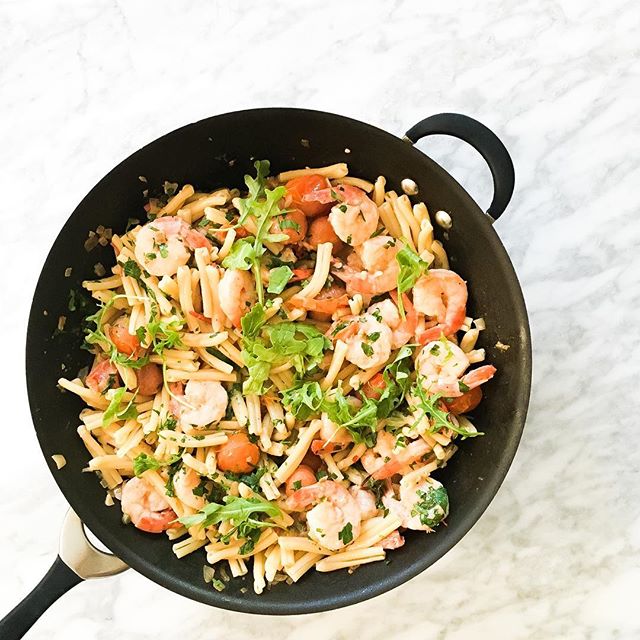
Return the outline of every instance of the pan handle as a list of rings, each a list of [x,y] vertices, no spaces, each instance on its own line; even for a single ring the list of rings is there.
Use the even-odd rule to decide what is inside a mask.
[[[515,180],[513,163],[507,149],[497,136],[488,128],[477,120],[465,115],[453,113],[441,113],[429,117],[419,122],[407,131],[404,139],[412,144],[424,137],[439,134],[450,135],[465,141],[477,150],[487,163],[492,174],[494,185],[494,197],[486,213],[494,220],[498,219],[507,207],[513,193]]]
[[[0,637],[4,640],[19,640],[51,605],[65,593],[85,579],[114,575],[128,568],[119,558],[96,549],[87,539],[82,522],[73,511],[69,510],[64,521],[61,534],[59,554],[47,573],[36,587],[8,614],[0,622]]]

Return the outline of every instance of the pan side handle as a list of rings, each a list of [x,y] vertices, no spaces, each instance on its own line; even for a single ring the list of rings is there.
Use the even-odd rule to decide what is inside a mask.
[[[499,138],[488,128],[477,120],[465,115],[454,113],[441,113],[429,117],[419,122],[408,130],[404,138],[407,142],[414,143],[426,136],[439,134],[453,136],[467,142],[479,152],[487,163],[492,174],[494,185],[494,197],[486,213],[495,221],[504,212],[513,194],[515,179],[513,163],[507,150]]]
[[[31,592],[8,614],[0,622],[0,639],[5,640],[19,640],[54,602],[72,588],[85,579],[114,575],[128,568],[119,558],[96,549],[87,539],[82,522],[73,511],[69,509],[63,524],[60,541],[60,552],[48,572]]]

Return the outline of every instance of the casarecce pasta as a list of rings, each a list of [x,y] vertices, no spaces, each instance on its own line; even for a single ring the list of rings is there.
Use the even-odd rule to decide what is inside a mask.
[[[269,162],[258,161],[256,177],[246,176],[246,191],[228,188],[202,194],[190,184],[148,201],[148,221],[110,238],[117,259],[108,276],[83,284],[100,306],[90,318],[85,344],[95,356],[89,373],[74,379],[60,379],[59,385],[84,400],[78,432],[91,456],[87,469],[99,473],[110,506],[119,499],[124,522],[150,534],[166,533],[178,558],[205,549],[204,579],[222,590],[228,577],[252,573],[256,593],[279,581],[297,582],[308,570],[331,571],[381,560],[404,543],[405,530],[431,532],[449,515],[449,501],[445,487],[432,476],[456,451],[455,439],[480,435],[467,415],[482,400],[481,386],[495,375],[493,365],[471,366],[484,360],[484,350],[476,346],[486,322],[467,316],[467,284],[450,268],[443,245],[435,239],[427,205],[387,189],[384,176],[371,181],[349,175],[344,163],[316,169],[297,169],[269,177]]]

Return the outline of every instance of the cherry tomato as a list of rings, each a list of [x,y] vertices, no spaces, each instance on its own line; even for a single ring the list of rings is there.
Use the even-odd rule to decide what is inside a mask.
[[[136,335],[130,334],[128,330],[128,324],[129,320],[128,316],[122,316],[117,319],[111,327],[108,335],[118,351],[123,354],[131,356],[135,355],[140,348],[140,343]]]
[[[314,217],[328,213],[333,203],[321,202],[313,199],[314,192],[330,188],[330,183],[326,178],[320,175],[314,174],[292,179],[286,183],[287,195],[291,200],[292,204],[303,212],[307,217]]]
[[[111,387],[117,386],[119,378],[117,368],[110,360],[106,359],[95,364],[85,380],[86,386],[96,392],[101,393]]]
[[[464,393],[460,396],[452,399],[448,399],[445,403],[448,410],[457,415],[467,413],[476,408],[482,400],[483,394],[480,387],[476,387]]]
[[[308,241],[312,248],[317,249],[318,244],[329,242],[333,243],[333,254],[337,253],[343,246],[343,244],[335,232],[329,221],[329,217],[323,216],[314,219],[309,226]]]
[[[309,451],[308,450],[302,460],[302,464],[310,468],[315,472],[319,470],[322,466],[323,462],[318,456]]]
[[[289,210],[286,214],[275,217],[274,221],[271,226],[270,232],[276,234],[284,234],[288,236],[288,240],[280,241],[284,244],[292,244],[300,242],[305,238],[307,231],[307,220],[305,214],[298,208]]]
[[[382,373],[376,373],[372,378],[363,385],[362,391],[367,398],[377,400],[381,397],[383,390],[387,387]]]
[[[290,495],[299,488],[317,483],[316,477],[314,471],[308,466],[301,464],[291,475],[286,482],[286,495]]]
[[[156,394],[161,388],[163,381],[162,371],[159,365],[152,363],[150,363],[140,368],[136,373],[139,393],[144,396],[151,396]]]
[[[249,473],[254,469],[258,462],[260,453],[257,445],[250,442],[246,434],[242,433],[237,433],[230,436],[227,442],[220,447],[217,456],[217,465],[223,471],[229,471],[235,473]]]

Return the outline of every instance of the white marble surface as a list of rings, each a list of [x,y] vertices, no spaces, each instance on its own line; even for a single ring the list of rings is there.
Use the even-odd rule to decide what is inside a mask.
[[[65,503],[41,459],[28,412],[22,364],[26,321],[35,280],[50,243],[73,206],[106,171],[142,144],[175,127],[212,114],[247,107],[281,105],[304,106],[347,114],[399,134],[420,118],[445,109],[474,115],[499,132],[514,157],[518,186],[509,211],[495,226],[519,273],[530,313],[535,351],[535,377],[529,420],[517,458],[497,498],[469,535],[434,567],[408,584],[374,600],[336,612],[293,618],[263,618],[214,610],[172,594],[131,571],[119,577],[80,585],[49,610],[27,636],[32,640],[183,638],[368,638],[472,640],[542,638],[640,638],[640,502],[637,381],[640,344],[634,311],[640,307],[639,149],[640,145],[640,6],[635,0],[420,2],[270,1],[218,2],[85,0],[81,2],[0,1],[0,183],[2,190],[0,249],[3,352],[3,437],[0,546],[0,611],[8,611],[34,584],[53,559]],[[435,140],[427,146],[485,207],[490,199],[489,174],[478,156],[453,141]]]

